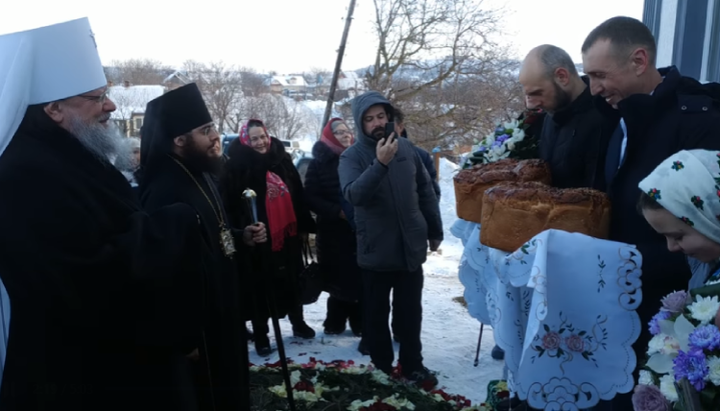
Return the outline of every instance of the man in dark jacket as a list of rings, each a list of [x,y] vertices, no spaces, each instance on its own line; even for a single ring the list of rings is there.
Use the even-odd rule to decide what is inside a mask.
[[[437,180],[438,176],[432,156],[425,150],[420,147],[415,146],[415,150],[416,150],[431,179],[438,201],[440,200],[441,190]],[[395,131],[397,135],[404,138],[408,138],[407,131],[404,121],[404,112],[398,107],[394,105],[394,115],[393,117],[395,125]]]
[[[353,116],[357,125],[357,142],[341,154],[339,166],[340,185],[344,196],[355,208],[358,249],[358,264],[363,271],[364,291],[364,336],[367,340],[373,362],[377,368],[387,373],[391,373],[394,353],[388,325],[389,311],[389,294],[392,289],[401,343],[399,360],[402,365],[402,372],[408,379],[424,385],[437,385],[437,380],[423,364],[420,336],[421,332],[423,274],[422,265],[426,260],[429,239],[431,251],[437,250],[443,238],[443,231],[438,202],[428,174],[412,143],[391,133],[387,138],[384,133],[385,123],[392,121],[393,107],[379,92],[370,91],[355,98],[352,104]]]
[[[589,34],[582,47],[584,68],[590,79],[590,88],[603,114],[610,119],[621,119],[620,124],[609,143],[605,167],[607,190],[613,204],[609,239],[636,245],[643,258],[643,271],[642,302],[637,310],[641,321],[641,334],[634,346],[639,366],[643,363],[650,335],[646,324],[661,307],[661,298],[672,291],[686,288],[691,275],[683,255],[669,253],[664,237],[656,233],[636,211],[638,196],[638,183],[666,158],[679,150],[698,148],[720,150],[720,112],[707,87],[693,79],[682,76],[675,66],[657,70],[655,63],[657,47],[650,30],[640,21],[627,17],[615,17],[604,22]],[[616,396],[612,410],[632,410],[629,394]]]
[[[560,188],[586,187],[604,189],[604,161],[608,142],[617,125],[617,119],[603,117],[594,105],[590,89],[580,76],[570,56],[562,49],[552,45],[542,45],[532,49],[523,62],[519,78],[526,96],[527,108],[532,109],[542,109],[548,113],[540,134],[540,158],[548,162],[551,169],[553,185]]]

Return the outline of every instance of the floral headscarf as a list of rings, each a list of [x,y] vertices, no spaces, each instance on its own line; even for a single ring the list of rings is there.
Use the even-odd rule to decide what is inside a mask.
[[[270,137],[264,124],[261,120],[254,119],[250,119],[243,125],[240,131],[239,135],[239,139],[241,143],[247,146],[250,146],[250,139],[248,131],[248,124],[251,122],[257,122],[261,124],[265,134],[269,139]]]
[[[656,201],[664,208],[687,224],[715,242],[720,243],[720,152],[696,149],[688,151],[684,150],[677,153],[665,160],[649,175],[639,183],[639,188]]]

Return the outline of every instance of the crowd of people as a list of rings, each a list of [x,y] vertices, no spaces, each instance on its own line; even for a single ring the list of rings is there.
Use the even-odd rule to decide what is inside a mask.
[[[196,84],[191,82],[148,102],[139,139],[124,137],[110,119],[116,107],[109,93],[87,18],[0,38],[16,49],[0,42],[0,54],[10,73],[33,72],[32,59],[7,60],[11,51],[31,57],[48,50],[23,47],[29,43],[50,42],[55,51],[83,58],[70,59],[38,76],[8,76],[4,82],[33,90],[43,84],[54,89],[46,96],[23,99],[22,93],[2,94],[0,108],[15,107],[3,122],[0,186],[15,193],[0,205],[0,226],[18,234],[2,238],[6,250],[18,250],[0,257],[1,278],[11,306],[1,314],[9,327],[2,345],[4,366],[0,397],[0,409],[99,409],[250,410],[248,342],[253,340],[257,354],[268,357],[275,349],[270,342],[268,320],[288,317],[294,337],[312,339],[317,332],[304,321],[301,294],[310,234],[315,234],[322,288],[329,293],[324,333],[337,336],[349,327],[361,340],[357,349],[371,357],[376,368],[391,374],[395,365],[389,324],[390,295],[393,291],[393,333],[399,343],[403,376],[411,383],[436,385],[438,379],[422,364],[421,335],[423,271],[428,248],[437,250],[443,238],[434,166],[427,153],[413,146],[404,130],[402,112],[375,91],[358,97],[354,103],[356,131],[342,118],[331,119],[315,146],[304,186],[282,142],[271,136],[261,119],[249,119],[223,154],[220,134]]]
[[[391,374],[394,364],[393,338],[400,343],[399,360],[404,378],[427,388],[438,380],[423,364],[421,339],[423,267],[429,249],[437,250],[444,237],[438,202],[440,192],[431,158],[408,140],[402,110],[375,90],[356,97],[351,104],[354,130],[346,119],[331,118],[315,146],[304,184],[284,147],[257,118],[248,120],[224,154],[219,133],[197,86],[189,83],[148,102],[140,140],[124,138],[110,120],[115,109],[87,18],[65,23],[0,37],[0,177],[0,190],[6,194],[0,202],[0,268],[1,356],[0,410],[104,409],[109,410],[250,410],[248,341],[262,357],[273,353],[268,320],[288,317],[295,337],[313,339],[316,331],[304,321],[301,296],[310,234],[314,234],[323,289],[329,293],[323,333],[337,336],[349,329],[360,338],[358,348],[378,369]],[[672,290],[686,288],[691,271],[685,259],[671,251],[684,251],[715,268],[720,252],[670,221],[656,210],[675,211],[671,203],[644,200],[643,210],[650,223],[636,209],[639,183],[667,158],[681,150],[720,149],[718,95],[714,88],[682,76],[676,67],[656,69],[656,43],[647,27],[635,19],[617,16],[592,30],[582,47],[585,76],[581,77],[568,53],[552,45],[538,46],[523,62],[520,78],[529,108],[547,112],[540,129],[540,157],[549,162],[555,186],[590,187],[606,191],[613,201],[611,239],[636,245],[643,258],[643,303],[637,311],[644,324],[659,310],[660,298]],[[629,398],[621,394],[597,409],[630,410]],[[642,360],[649,335],[644,327],[635,348]],[[712,239],[716,223],[696,227]],[[74,56],[49,62],[48,56]]]

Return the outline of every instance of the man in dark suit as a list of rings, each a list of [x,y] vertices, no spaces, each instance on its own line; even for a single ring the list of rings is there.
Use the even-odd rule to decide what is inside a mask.
[[[716,150],[720,149],[720,111],[709,87],[682,75],[675,66],[658,69],[656,65],[657,47],[651,31],[641,22],[630,17],[613,17],[595,28],[587,37],[582,47],[584,70],[590,79],[590,88],[603,115],[620,123],[610,140],[604,170],[608,194],[613,204],[609,239],[636,245],[643,257],[642,302],[637,310],[641,321],[641,334],[634,347],[639,365],[643,365],[650,335],[646,324],[661,307],[661,298],[672,291],[687,288],[690,272],[683,254],[669,253],[664,236],[656,233],[636,210],[636,204],[639,197],[638,183],[666,158],[680,150],[701,148]],[[629,393],[615,397],[611,410],[633,410]]]

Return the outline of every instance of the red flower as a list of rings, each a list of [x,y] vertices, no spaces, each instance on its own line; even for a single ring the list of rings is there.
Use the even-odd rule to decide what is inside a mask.
[[[296,391],[304,391],[308,392],[315,393],[315,391],[314,387],[311,382],[305,381],[300,381],[292,388]]]
[[[583,352],[585,347],[585,342],[582,337],[574,334],[566,338],[565,342],[569,350],[575,352]]]
[[[542,344],[544,349],[549,350],[557,350],[560,346],[562,340],[559,334],[555,332],[548,332],[542,339]]]

